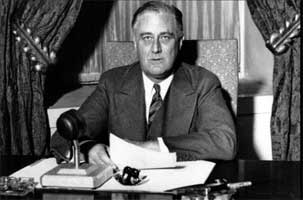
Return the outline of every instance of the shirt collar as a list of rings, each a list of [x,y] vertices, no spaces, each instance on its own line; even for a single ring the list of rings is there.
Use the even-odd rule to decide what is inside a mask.
[[[159,83],[161,90],[160,89],[160,94],[163,100],[165,98],[166,94],[171,83],[174,76],[172,73],[170,76],[169,76],[165,79]],[[144,85],[145,93],[152,94],[154,82],[149,79],[143,71],[142,73],[143,77],[143,81]]]

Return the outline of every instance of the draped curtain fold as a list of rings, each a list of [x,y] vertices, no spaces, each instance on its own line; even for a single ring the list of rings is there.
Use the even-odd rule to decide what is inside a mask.
[[[55,63],[55,56],[63,41],[70,31],[76,19],[81,7],[82,0],[47,0],[41,1],[29,0],[25,1],[13,0],[0,0],[0,102],[0,155],[31,155],[42,156],[47,154],[49,149],[49,140],[50,136],[48,124],[47,109],[44,104],[44,91],[45,73],[40,71],[41,67],[46,68]]]
[[[300,160],[300,77],[300,38],[294,38],[288,51],[283,54],[274,56],[273,83],[273,100],[271,120],[272,152],[273,151],[273,160]],[[269,39],[271,34],[279,32],[279,29],[284,26],[285,20],[291,20],[295,14],[300,14],[300,0],[248,0],[247,3],[253,19],[261,33],[265,41]]]

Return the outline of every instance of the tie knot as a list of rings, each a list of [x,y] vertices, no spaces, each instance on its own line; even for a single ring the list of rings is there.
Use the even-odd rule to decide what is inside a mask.
[[[154,84],[154,86],[153,86],[157,94],[160,94],[160,85],[158,84]]]

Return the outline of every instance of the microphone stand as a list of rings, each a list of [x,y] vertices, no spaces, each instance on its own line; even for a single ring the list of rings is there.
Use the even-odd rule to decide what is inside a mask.
[[[79,144],[78,140],[73,140],[73,153],[74,157],[75,169],[79,169],[80,161],[79,159],[80,155],[80,151]]]

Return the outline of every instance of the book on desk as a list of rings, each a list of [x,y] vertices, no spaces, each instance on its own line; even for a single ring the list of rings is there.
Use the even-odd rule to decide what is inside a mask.
[[[74,163],[64,163],[50,170],[41,176],[40,182],[42,186],[47,187],[56,187],[79,188],[95,188],[100,186],[108,180],[114,175],[112,166],[106,165],[90,165],[86,163],[81,164],[79,169],[74,169]]]

